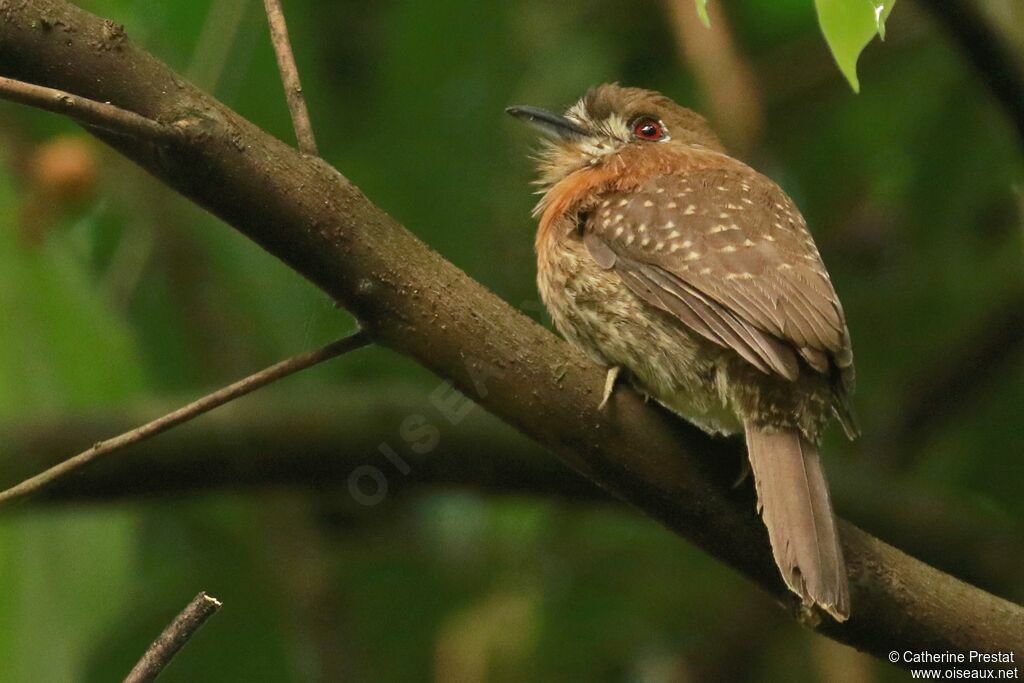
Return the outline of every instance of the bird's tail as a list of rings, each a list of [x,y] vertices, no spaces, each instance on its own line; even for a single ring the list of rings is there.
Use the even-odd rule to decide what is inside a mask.
[[[788,587],[801,598],[805,605],[818,605],[840,622],[849,617],[849,587],[842,551],[839,541],[827,486],[816,446],[795,430],[766,431],[749,422],[745,424],[746,443],[758,497],[758,507],[768,531],[774,558]]]

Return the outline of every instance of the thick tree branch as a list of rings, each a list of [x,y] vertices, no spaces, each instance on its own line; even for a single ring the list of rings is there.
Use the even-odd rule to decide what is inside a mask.
[[[0,505],[5,504],[35,494],[55,481],[116,451],[153,437],[169,429],[189,421],[222,405],[297,372],[361,347],[371,342],[363,332],[356,333],[328,344],[318,349],[297,355],[268,367],[207,395],[141,426],[95,444],[88,449],[6,490],[0,492]]]
[[[223,603],[202,591],[183,609],[150,646],[125,679],[123,683],[147,683],[156,679],[174,657],[208,619],[219,610]]]
[[[160,62],[122,38],[112,45],[103,21],[59,0],[26,0],[6,7],[0,27],[0,73],[62,89],[101,101],[112,101],[155,120],[187,121],[187,141],[155,150],[152,145],[98,132],[97,136],[270,251],[352,311],[376,341],[413,358],[450,381],[494,413],[558,454],[567,464],[792,604],[772,561],[764,529],[748,501],[729,494],[730,473],[715,467],[714,454],[722,448],[626,390],[618,391],[606,412],[595,409],[603,387],[603,371],[459,271],[390,218],[336,171],[318,159],[302,155],[181,80]],[[926,566],[847,523],[840,523],[851,579],[853,615],[844,625],[825,619],[816,630],[882,657],[892,650],[1016,651],[1024,657],[1023,609]],[[38,17],[75,30],[59,36],[39,25]],[[448,417],[457,419],[458,403],[452,400]]]
[[[376,383],[372,387],[354,386],[343,393],[319,392],[313,396],[277,393],[231,404],[208,417],[133,448],[130,457],[109,459],[47,488],[36,500],[53,503],[130,501],[151,496],[177,496],[229,489],[299,487],[308,491],[328,490],[328,496],[368,524],[376,522],[378,508],[361,508],[348,489],[360,467],[373,467],[382,473],[388,487],[381,505],[433,488],[466,488],[489,495],[552,497],[575,503],[605,505],[618,502],[549,456],[545,450],[477,407],[452,427],[431,403],[430,388]],[[943,570],[1005,596],[1024,598],[1024,551],[1021,525],[951,496],[936,495],[891,472],[884,475],[890,486],[879,488],[880,470],[862,462],[855,464],[838,459],[829,463],[835,507],[853,521],[881,534]],[[50,466],[76,446],[131,427],[159,408],[141,406],[112,414],[66,415],[0,425],[0,481],[10,481]],[[437,440],[412,441],[402,437],[409,425],[435,427]],[[744,454],[738,440],[732,440],[724,464],[738,472]],[[388,457],[395,452],[409,467],[405,473]],[[751,485],[744,488],[753,505]]]
[[[615,501],[609,495],[559,462],[542,448],[476,406],[453,426],[433,404],[426,390],[405,386],[356,386],[344,394],[307,396],[258,394],[148,442],[133,446],[127,457],[106,459],[72,477],[56,481],[33,500],[56,502],[130,500],[146,496],[197,493],[213,489],[299,485],[315,488],[347,486],[353,471],[362,466],[377,467],[387,479],[388,499],[421,486],[468,486],[487,493],[550,495],[578,501]],[[0,422],[0,481],[13,481],[53,465],[78,444],[91,442],[102,435],[126,430],[149,414],[160,412],[160,406],[141,406],[112,413],[58,417],[14,424]],[[436,429],[436,439],[412,444],[405,438],[409,424]],[[384,453],[397,453],[409,466],[404,473]],[[739,453],[728,453],[727,462],[738,472]]]

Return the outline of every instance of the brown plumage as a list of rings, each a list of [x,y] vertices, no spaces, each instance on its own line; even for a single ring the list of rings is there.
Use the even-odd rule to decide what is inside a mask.
[[[851,345],[841,305],[800,212],[774,182],[727,155],[702,118],[659,94],[607,84],[592,90],[563,116],[523,107],[509,109],[554,137],[541,156],[543,198],[538,206],[538,285],[557,328],[571,341],[608,368],[624,368],[636,385],[661,403],[710,433],[745,433],[761,511],[783,580],[808,605],[817,605],[841,621],[849,616],[848,582],[816,443],[833,413],[852,439],[856,430],[846,400],[854,379]]]

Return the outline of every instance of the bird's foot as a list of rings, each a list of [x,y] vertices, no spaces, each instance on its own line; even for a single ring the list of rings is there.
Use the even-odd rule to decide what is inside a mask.
[[[734,481],[731,486],[732,490],[738,488],[747,478],[752,472],[751,466],[749,460],[745,456],[742,461],[740,472]]]
[[[605,385],[601,402],[599,403],[598,410],[603,410],[606,406],[613,392],[621,368],[618,366],[612,366],[607,370]]]

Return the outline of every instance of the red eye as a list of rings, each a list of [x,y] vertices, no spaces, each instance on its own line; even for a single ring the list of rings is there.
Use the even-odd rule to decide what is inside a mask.
[[[660,121],[650,118],[640,118],[635,121],[633,125],[633,132],[636,137],[650,141],[657,141],[662,140],[665,136],[665,131],[663,126]]]

